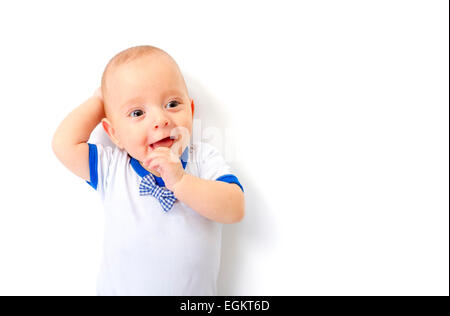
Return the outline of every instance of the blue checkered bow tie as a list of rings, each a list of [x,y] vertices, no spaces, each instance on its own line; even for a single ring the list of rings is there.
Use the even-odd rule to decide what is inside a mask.
[[[142,178],[139,189],[141,196],[147,195],[151,195],[155,197],[160,203],[165,213],[170,210],[177,199],[175,197],[173,192],[164,187],[161,187],[157,185],[153,175],[150,173]]]

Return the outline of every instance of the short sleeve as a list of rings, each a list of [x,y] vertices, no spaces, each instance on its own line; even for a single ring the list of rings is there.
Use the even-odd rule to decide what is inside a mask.
[[[85,181],[90,185],[96,190],[100,192],[104,192],[106,190],[108,173],[110,169],[111,162],[113,158],[114,148],[100,144],[96,144],[88,143],[89,147],[89,161],[90,177],[90,181]]]
[[[234,173],[231,168],[226,162],[216,147],[207,143],[201,143],[200,151],[201,151],[199,164],[200,174],[200,178],[208,180],[212,180],[221,181],[229,183],[234,183],[238,185],[244,193],[244,190],[237,177]]]

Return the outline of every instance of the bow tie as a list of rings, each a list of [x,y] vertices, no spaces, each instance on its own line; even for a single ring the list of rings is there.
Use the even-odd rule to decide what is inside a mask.
[[[150,173],[142,178],[139,188],[140,194],[142,196],[147,195],[151,195],[155,197],[160,203],[165,213],[170,210],[177,199],[175,197],[173,192],[164,187],[161,187],[157,185],[153,175]]]

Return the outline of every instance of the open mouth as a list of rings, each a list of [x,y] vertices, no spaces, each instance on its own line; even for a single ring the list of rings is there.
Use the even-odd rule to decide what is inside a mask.
[[[149,145],[152,149],[155,149],[159,147],[171,147],[177,138],[176,136],[169,136]]]

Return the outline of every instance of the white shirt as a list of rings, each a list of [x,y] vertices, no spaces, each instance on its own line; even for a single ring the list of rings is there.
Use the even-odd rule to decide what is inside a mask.
[[[150,173],[125,151],[118,148],[89,143],[90,181],[86,181],[99,193],[103,202],[105,214],[105,228],[103,257],[97,284],[97,295],[216,295],[216,285],[220,263],[222,224],[209,220],[178,200],[168,212],[164,212],[158,200],[151,195],[139,196],[139,187],[141,178]],[[187,147],[180,158],[186,172],[203,179],[235,183],[242,187],[228,165],[214,146],[201,142]],[[154,176],[158,185],[164,186],[163,178]]]

